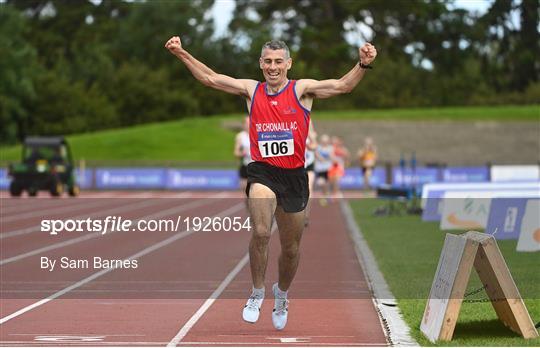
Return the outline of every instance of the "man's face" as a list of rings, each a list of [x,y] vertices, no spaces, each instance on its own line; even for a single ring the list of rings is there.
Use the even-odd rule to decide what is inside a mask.
[[[278,86],[284,82],[287,78],[287,71],[291,68],[292,62],[291,58],[286,59],[286,52],[284,49],[274,50],[268,48],[263,50],[263,54],[260,60],[260,67],[263,72],[266,82],[270,85],[274,86]]]

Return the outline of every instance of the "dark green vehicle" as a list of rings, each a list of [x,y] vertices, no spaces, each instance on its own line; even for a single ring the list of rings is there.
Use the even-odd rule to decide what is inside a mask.
[[[39,190],[48,190],[52,196],[60,196],[66,189],[70,196],[77,196],[79,193],[79,188],[75,180],[74,164],[69,146],[64,137],[27,137],[24,142],[22,154],[22,162],[17,164],[9,164],[8,173],[12,179],[9,190],[12,196],[19,196],[26,190],[29,196],[36,196]]]

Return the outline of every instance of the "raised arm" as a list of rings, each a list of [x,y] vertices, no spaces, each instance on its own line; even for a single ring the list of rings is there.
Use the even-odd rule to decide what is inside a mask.
[[[240,158],[244,156],[245,151],[243,148],[241,139],[241,135],[242,134],[238,133],[235,138],[234,152],[233,150],[233,152],[235,157]]]
[[[310,121],[308,131],[308,137],[309,141],[306,145],[306,148],[312,151],[314,151],[316,150],[318,146],[317,139],[317,134],[315,130],[313,125],[313,121]]]
[[[339,79],[318,80],[306,79],[299,80],[297,84],[297,92],[300,98],[304,97],[311,98],[327,98],[341,94],[348,93],[352,91],[364,76],[366,69],[361,67],[360,62],[365,66],[370,65],[377,55],[377,52],[374,46],[369,43],[367,43],[359,49],[359,61],[349,72]]]
[[[206,86],[232,94],[243,96],[250,99],[253,93],[257,83],[257,81],[248,79],[238,79],[217,73],[195,58],[184,49],[182,47],[181,41],[178,36],[174,36],[166,42],[165,47],[174,55],[184,63],[184,64],[190,71],[194,77]]]

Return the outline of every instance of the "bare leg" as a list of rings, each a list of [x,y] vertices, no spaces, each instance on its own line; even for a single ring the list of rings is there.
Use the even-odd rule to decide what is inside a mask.
[[[272,221],[277,202],[275,194],[267,187],[259,183],[255,183],[250,186],[250,192],[248,201],[252,227],[253,229],[251,240],[249,246],[250,263],[253,286],[259,289],[264,287],[264,281],[268,257],[268,243],[270,238]]]
[[[245,201],[245,206],[248,210],[249,212],[249,206],[248,199],[246,196],[246,195],[247,179],[243,178],[240,178],[239,185],[240,183],[240,191],[243,197],[246,197],[244,203]]]
[[[305,212],[291,213],[285,213],[279,205],[276,209],[276,221],[278,226],[281,245],[281,253],[278,262],[279,276],[278,287],[283,291],[287,291],[289,288],[293,280],[297,270],[300,255],[299,252],[299,248],[304,226],[304,222]]]
[[[330,181],[327,177],[327,179],[324,179],[324,183],[323,188],[324,198],[329,198],[330,194]]]
[[[305,211],[305,225],[307,225],[308,224],[310,208],[311,208],[311,202],[313,195],[313,190],[315,179],[315,173],[312,171],[308,171],[308,185],[310,196]]]
[[[329,180],[322,177],[320,177],[318,181],[318,185],[322,188],[322,198],[320,199],[321,205],[324,205],[329,197]]]
[[[338,197],[339,189],[339,176],[336,175],[329,177],[331,194],[331,199],[337,198]]]
[[[364,188],[367,190],[371,189],[370,184],[370,178],[372,174],[372,169],[367,167],[364,173]]]

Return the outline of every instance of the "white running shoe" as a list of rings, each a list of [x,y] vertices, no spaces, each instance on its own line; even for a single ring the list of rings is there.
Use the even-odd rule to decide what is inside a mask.
[[[272,320],[274,327],[278,330],[283,330],[287,323],[288,310],[288,306],[289,300],[288,302],[287,298],[278,297],[277,293],[278,285],[276,282],[273,286],[273,291],[275,299],[274,308],[272,314]]]
[[[250,323],[254,323],[258,320],[260,312],[261,307],[264,299],[264,293],[258,293],[252,292],[252,293],[247,302],[243,310],[243,320]]]

